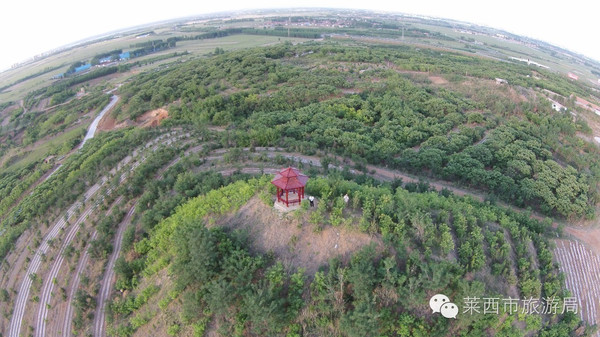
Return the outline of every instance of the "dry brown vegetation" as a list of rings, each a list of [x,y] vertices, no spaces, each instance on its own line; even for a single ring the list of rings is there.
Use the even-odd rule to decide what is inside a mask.
[[[270,205],[266,205],[259,197],[255,196],[237,212],[221,218],[215,221],[213,226],[223,226],[232,230],[240,229],[247,231],[250,245],[256,251],[262,253],[272,252],[288,267],[305,268],[308,274],[312,275],[322,266],[326,265],[330,259],[339,256],[344,260],[348,259],[351,253],[372,242],[376,244],[379,248],[384,247],[379,237],[366,234],[348,226],[326,226],[320,230],[315,230],[315,226],[308,222],[308,214],[317,207],[304,212],[300,210],[283,214],[276,210]]]

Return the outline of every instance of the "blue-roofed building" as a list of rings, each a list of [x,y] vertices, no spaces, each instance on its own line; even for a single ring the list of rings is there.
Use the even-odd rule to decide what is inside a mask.
[[[105,57],[99,60],[100,65],[101,64],[106,63],[108,63],[112,61],[112,57],[110,56],[106,56],[108,57]]]
[[[90,69],[91,68],[91,64],[88,63],[88,64],[83,65],[75,68],[75,73]]]
[[[120,54],[119,55],[120,60],[126,60],[130,59],[130,52],[124,52]]]

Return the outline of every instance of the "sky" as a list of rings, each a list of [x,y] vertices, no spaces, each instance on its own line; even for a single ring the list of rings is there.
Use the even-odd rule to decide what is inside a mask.
[[[600,44],[596,43],[597,21],[595,8],[590,8],[590,1],[571,0],[559,6],[547,1],[529,0],[478,1],[468,0],[426,0],[410,1],[378,0],[302,0],[286,1],[265,0],[241,1],[237,0],[203,1],[172,0],[157,2],[153,0],[118,0],[86,1],[64,0],[41,1],[21,0],[17,1],[7,1],[0,5],[0,71],[36,55],[73,42],[123,28],[170,19],[217,12],[247,9],[288,8],[303,7],[351,8],[422,15],[459,20],[505,30],[512,33],[542,40],[600,61]]]

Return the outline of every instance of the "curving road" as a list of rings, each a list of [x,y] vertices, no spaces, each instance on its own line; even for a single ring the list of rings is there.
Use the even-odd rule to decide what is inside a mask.
[[[105,306],[110,293],[113,277],[114,279],[114,265],[120,253],[123,233],[131,221],[137,203],[130,209],[121,223],[116,234],[113,246],[113,252],[105,269],[105,275],[101,284],[101,289],[97,299],[96,312],[94,320],[94,336],[104,336],[104,318]],[[72,314],[72,300],[78,287],[79,279],[77,274],[77,279],[73,282],[64,319],[62,323],[62,336],[66,337],[71,336]],[[148,152],[154,152],[160,144],[170,144],[176,141],[189,136],[189,134],[178,135],[177,133],[168,133],[147,144],[143,149],[147,149],[151,146],[154,145]],[[40,306],[41,313],[38,317],[36,331],[41,331],[41,335],[36,335],[36,337],[44,337],[45,329],[48,306]],[[142,163],[147,159],[145,155],[134,162],[128,170],[121,174],[120,179],[121,183]],[[123,197],[119,197],[114,204],[120,203]],[[85,254],[81,259],[87,258],[87,248]],[[168,136],[167,140],[161,141],[165,136]],[[137,155],[135,150],[131,157]],[[54,330],[58,329],[55,322]]]
[[[111,101],[110,101],[93,121],[90,126],[84,138],[79,147],[80,150],[88,140],[94,137],[97,127],[100,121],[108,111],[109,111],[113,108],[120,98],[120,97],[116,95],[112,95],[111,97]]]
[[[54,281],[58,274],[64,260],[64,252],[70,244],[81,227],[79,226],[85,219],[85,218],[95,210],[97,204],[90,206],[71,228],[68,235],[64,239],[61,247],[49,273],[46,277],[41,296],[37,315],[35,337],[43,337],[47,335],[53,336],[58,335],[58,332],[46,329],[47,323],[47,318],[50,302],[53,295],[54,285]],[[88,252],[86,248],[83,255],[80,260],[69,295],[70,300],[78,288],[73,286],[79,282],[79,273],[82,272],[84,260],[87,260]],[[69,300],[68,305],[67,312],[72,311],[71,302]],[[114,202],[115,205],[120,203],[123,198],[119,197]],[[97,235],[95,231],[93,238]],[[107,193],[109,195],[110,189]],[[70,330],[70,326],[67,328]]]
[[[80,145],[77,149],[81,149],[88,140],[93,138],[96,132],[98,124],[105,114],[113,108],[120,98],[119,96],[113,95],[110,102],[103,109],[100,113],[93,121],[90,125],[86,134]],[[61,163],[53,169],[43,180],[43,182],[47,180],[62,167],[62,163]]]

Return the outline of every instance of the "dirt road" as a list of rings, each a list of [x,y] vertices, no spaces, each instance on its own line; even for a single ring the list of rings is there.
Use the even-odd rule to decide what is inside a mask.
[[[130,223],[137,204],[137,201],[130,209],[118,228],[113,246],[114,248],[107,265],[105,269],[105,273],[103,279],[96,303],[96,312],[94,318],[94,332],[93,336],[98,337],[105,337],[105,332],[104,326],[105,320],[105,315],[106,303],[109,297],[110,291],[112,287],[114,275],[115,275],[114,268],[116,260],[119,256],[121,249],[123,233]],[[66,331],[62,335],[66,337],[70,335],[70,330],[67,335]]]
[[[24,313],[27,302],[29,298],[30,289],[33,282],[32,275],[36,275],[42,263],[42,256],[46,255],[50,247],[50,242],[54,240],[59,234],[61,230],[66,226],[67,220],[72,218],[77,208],[81,206],[81,202],[75,202],[68,210],[65,217],[61,217],[54,225],[48,234],[43,239],[28,267],[27,272],[15,299],[14,309],[8,333],[8,337],[19,337]],[[85,201],[88,201],[101,187],[102,183],[94,185],[87,191]],[[86,216],[91,213],[91,206],[84,213]],[[79,219],[86,219],[83,216]]]
[[[92,205],[85,210],[77,220],[70,227],[67,236],[62,240],[60,248],[56,258],[53,263],[49,273],[45,278],[40,298],[40,302],[37,315],[35,334],[36,337],[42,337],[46,336],[46,324],[48,311],[51,305],[51,300],[56,282],[54,281],[57,277],[59,271],[62,266],[65,257],[64,252],[71,243],[78,231],[81,229],[80,224],[95,210],[96,206]]]
[[[110,111],[116,104],[119,101],[120,97],[115,95],[111,96],[111,100],[96,117],[91,124],[86,134],[79,147],[80,148],[82,148],[87,141],[92,138],[93,138],[96,132],[97,127],[100,121],[108,111]]]
[[[105,326],[105,318],[106,304],[109,298],[113,283],[114,275],[114,265],[119,256],[121,249],[123,232],[124,232],[131,222],[134,211],[137,206],[137,201],[131,208],[119,226],[115,239],[113,252],[106,267],[103,279],[100,287],[100,291],[96,300],[96,312],[94,318],[94,332],[93,336],[98,337],[103,337],[106,335]],[[158,172],[155,178],[159,178],[166,170],[174,165],[181,160],[181,156],[173,160]],[[199,152],[203,149],[203,145],[200,145],[186,151],[185,150],[186,155]],[[64,332],[63,337],[67,337],[71,335],[69,330],[68,334]],[[68,328],[65,324],[64,329]]]
[[[13,311],[8,328],[7,335],[16,337],[20,336],[30,292],[34,277],[39,279],[38,273],[42,264],[50,250],[50,242],[55,242],[62,229],[69,232],[67,239],[75,235],[79,224],[84,220],[87,215],[91,214],[95,206],[91,205],[87,207],[77,221],[76,225],[66,228],[67,221],[71,220],[77,208],[81,207],[82,203],[78,201],[68,209],[65,216],[61,216],[44,236],[41,243],[35,252],[27,269],[20,282],[20,286],[14,301]],[[48,276],[42,281],[43,287],[36,319],[35,336],[45,336],[46,317],[49,309],[48,305],[54,288],[54,279],[58,273],[63,259],[62,255],[65,245],[63,245]],[[190,134],[180,135],[176,132],[169,132],[159,136],[138,149],[134,150],[132,154],[124,159],[108,173],[114,174],[132,161],[142,149],[147,149],[154,145],[150,151],[153,152],[158,146],[157,144],[169,144]],[[15,260],[21,262],[11,265],[7,273],[8,277],[7,284],[19,284],[16,279],[10,279],[17,276],[27,254],[25,248],[20,252],[12,252],[18,254]],[[109,179],[103,177],[84,194],[84,203],[90,200]],[[122,174],[121,179],[139,165],[145,158],[133,162],[129,171]],[[25,242],[32,242],[30,238]]]
[[[73,307],[72,302],[75,296],[75,294],[79,286],[80,276],[87,264],[89,257],[89,253],[87,247],[85,247],[83,254],[79,262],[71,283],[69,288],[69,292],[67,300],[67,307],[65,311],[64,319],[62,327],[63,337],[71,336],[71,327],[72,323]],[[90,239],[90,242],[96,240],[98,232],[95,230]],[[58,331],[50,331],[51,334],[57,336],[59,335]]]
[[[35,336],[44,336],[62,331],[62,336],[66,337],[71,335],[72,307],[71,303],[78,286],[78,276],[85,264],[88,257],[86,251],[82,256],[78,264],[76,277],[69,290],[69,302],[63,319],[59,322],[47,322],[50,301],[54,287],[53,281],[60,270],[63,261],[62,256],[63,251],[77,231],[77,226],[92,210],[91,205],[83,213],[73,226],[65,229],[68,233],[48,274],[44,279],[39,305],[36,318]],[[114,264],[120,252],[123,232],[131,221],[135,205],[130,208],[124,220],[120,224],[115,238],[113,255],[111,255],[104,274],[97,300],[97,309],[93,326],[94,336],[104,337],[105,333],[104,313],[114,279]],[[25,277],[18,293],[8,336],[19,336],[22,321],[32,282],[31,277]],[[27,270],[26,276],[37,272],[41,263],[41,256],[46,254],[49,248],[48,241],[55,238],[59,230],[65,226],[64,218],[60,218],[43,240]],[[401,179],[405,182],[419,182],[418,177],[390,169],[367,165],[367,169],[370,175],[376,179],[384,181],[391,181],[395,179]],[[274,158],[279,155],[300,162],[321,167],[321,157],[303,155],[298,153],[289,153],[277,148],[256,148],[256,152],[265,152],[268,158]],[[447,189],[460,196],[468,195],[480,201],[484,200],[484,194],[459,188],[449,183],[440,181],[428,181],[430,185],[437,190]],[[151,152],[157,148],[159,142],[166,145],[179,141],[186,135],[169,134],[166,139],[159,138],[143,147],[147,149],[153,145]],[[220,149],[211,152],[205,159],[215,161],[222,159],[228,149]],[[240,170],[245,173],[274,172],[272,168],[258,168],[250,165]],[[120,178],[124,180],[128,172],[132,172],[146,158],[137,158],[128,170]],[[96,193],[101,185],[94,185],[86,194],[86,200]],[[225,175],[231,174],[238,169],[229,168],[216,169]],[[79,204],[75,203],[67,212],[67,219],[71,218]],[[130,162],[139,152],[136,151],[124,161],[122,167]],[[336,158],[348,166],[353,166],[353,163],[341,158]],[[330,168],[339,168],[343,167],[330,164]],[[192,150],[200,150],[203,146],[198,146]],[[515,210],[520,211],[516,207],[505,205]],[[178,161],[175,160],[167,166],[171,166]],[[349,170],[354,173],[361,173],[354,170]]]

